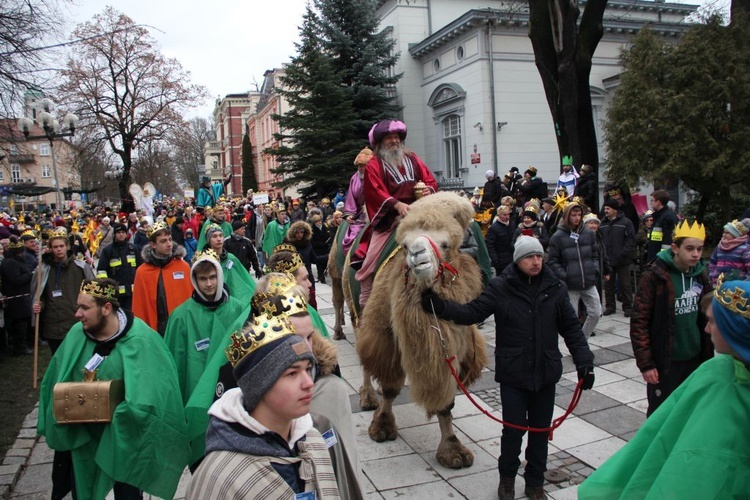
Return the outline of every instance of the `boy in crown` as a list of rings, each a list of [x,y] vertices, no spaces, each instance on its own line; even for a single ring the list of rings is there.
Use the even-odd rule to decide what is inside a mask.
[[[162,498],[172,498],[189,456],[185,419],[174,362],[162,339],[142,321],[120,307],[117,298],[117,282],[110,279],[82,281],[77,299],[76,317],[79,321],[70,330],[50,362],[41,385],[38,428],[38,434],[45,436],[50,448],[57,451],[70,451],[72,456],[71,479],[75,498],[104,499],[113,488],[115,500],[141,497],[140,490]],[[125,388],[124,400],[116,407],[110,423],[95,423],[61,424],[54,417],[53,388],[59,382],[82,382],[84,367],[94,372],[98,380],[123,380]]]
[[[706,263],[702,258],[705,235],[705,227],[697,222],[690,224],[686,219],[675,230],[671,238],[670,248],[661,250],[653,261],[648,264],[641,277],[633,305],[630,327],[630,334],[636,362],[647,385],[648,410],[647,416],[651,415],[681,383],[705,361],[713,356],[713,346],[708,335],[703,333],[707,320],[699,309],[700,300],[712,290],[709,280]]]
[[[750,487],[750,435],[747,431],[747,409],[750,405],[750,281],[724,281],[722,277],[714,294],[705,294],[700,304],[707,317],[705,332],[710,335],[718,355],[702,364],[664,403],[656,413],[646,421],[633,439],[606,462],[579,487],[578,494],[580,499],[617,498],[747,498]]]
[[[326,443],[320,433],[314,429],[309,411],[314,387],[311,371],[315,359],[310,347],[304,339],[296,334],[289,320],[281,316],[263,316],[254,320],[240,333],[232,334],[233,341],[226,352],[239,387],[227,391],[209,410],[211,417],[206,438],[206,457],[191,480],[187,493],[187,499],[256,498],[296,498],[339,499],[339,493]]]

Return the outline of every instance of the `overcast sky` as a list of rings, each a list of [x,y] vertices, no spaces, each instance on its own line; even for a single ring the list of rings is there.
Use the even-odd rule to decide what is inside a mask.
[[[204,85],[212,96],[207,102],[192,112],[191,116],[208,116],[212,114],[215,99],[231,93],[241,93],[252,89],[255,82],[261,85],[264,71],[286,64],[295,53],[294,42],[299,40],[298,31],[305,8],[306,0],[71,0],[75,3],[68,8],[68,17],[72,19],[73,25],[90,20],[96,14],[102,12],[107,4],[131,17],[136,23],[152,26],[151,34],[156,39],[165,55],[178,59],[184,68],[190,72],[194,83]],[[682,3],[728,4],[729,0],[677,0]]]
[[[216,97],[250,90],[255,82],[261,85],[264,71],[286,64],[295,52],[294,43],[299,39],[298,30],[305,7],[306,0],[109,0],[73,0],[75,4],[66,8],[74,24],[87,21],[110,5],[133,19],[136,23],[152,26],[151,34],[156,39],[165,55],[179,60],[185,70],[190,71],[194,83],[204,85],[212,97],[191,115],[208,116],[212,113]]]

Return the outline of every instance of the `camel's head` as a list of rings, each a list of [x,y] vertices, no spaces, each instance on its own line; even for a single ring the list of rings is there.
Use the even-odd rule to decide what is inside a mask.
[[[406,263],[411,283],[421,289],[428,287],[445,272],[453,273],[451,262],[455,260],[465,233],[473,218],[473,209],[469,201],[453,193],[447,192],[440,192],[425,197],[415,202],[397,228],[396,238],[406,251]]]

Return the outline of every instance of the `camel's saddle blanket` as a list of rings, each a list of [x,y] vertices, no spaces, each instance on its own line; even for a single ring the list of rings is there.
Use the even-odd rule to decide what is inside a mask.
[[[64,382],[55,384],[53,391],[53,409],[55,418],[59,424],[100,423],[109,423],[116,408],[124,399],[125,391],[123,380]]]

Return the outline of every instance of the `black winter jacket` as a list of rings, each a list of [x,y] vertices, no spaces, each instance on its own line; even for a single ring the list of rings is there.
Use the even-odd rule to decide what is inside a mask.
[[[252,268],[258,273],[260,270],[256,249],[249,238],[240,236],[235,233],[233,233],[224,239],[223,248],[228,252],[236,256],[248,272]]]
[[[124,286],[124,291],[120,288],[120,295],[131,296],[137,267],[143,263],[141,253],[135,244],[128,242],[119,243],[116,241],[103,249],[97,267],[97,276],[100,273],[106,273],[107,277],[114,279],[120,284]]]
[[[572,290],[582,290],[598,284],[600,279],[599,270],[600,263],[599,254],[595,233],[582,226],[574,233],[562,222],[555,233],[551,238],[548,249],[548,264],[554,274]]]
[[[23,254],[16,254],[14,255],[9,252],[0,265],[0,279],[2,282],[2,294],[7,297],[17,297],[7,300],[4,304],[4,313],[6,321],[14,319],[28,318],[32,316],[31,308],[32,304],[32,299],[30,295],[30,283],[34,272],[28,268]]]
[[[556,278],[545,264],[539,276],[531,278],[521,272],[515,264],[507,267],[499,277],[493,278],[480,296],[465,305],[437,299],[436,310],[441,318],[467,325],[479,322],[494,314],[496,329],[496,347],[495,351],[496,369],[495,380],[500,383],[535,391],[556,383],[562,375],[562,355],[558,346],[558,334],[562,336],[577,368],[593,367],[593,355],[581,330],[581,325],[569,299],[566,286]]]
[[[574,191],[574,196],[578,196],[582,198],[588,207],[592,210],[594,210],[594,206],[597,200],[598,190],[598,183],[596,175],[592,172],[590,172],[583,175],[579,178]]]
[[[636,242],[635,238],[636,234],[631,221],[624,216],[622,212],[618,212],[617,216],[612,220],[605,217],[602,221],[599,229],[603,237],[610,266],[615,267],[620,267],[632,264]]]
[[[514,223],[510,222],[506,225],[496,220],[490,227],[487,232],[486,239],[486,244],[491,262],[498,275],[513,261],[513,255],[514,249],[513,244],[514,234],[516,227]]]

